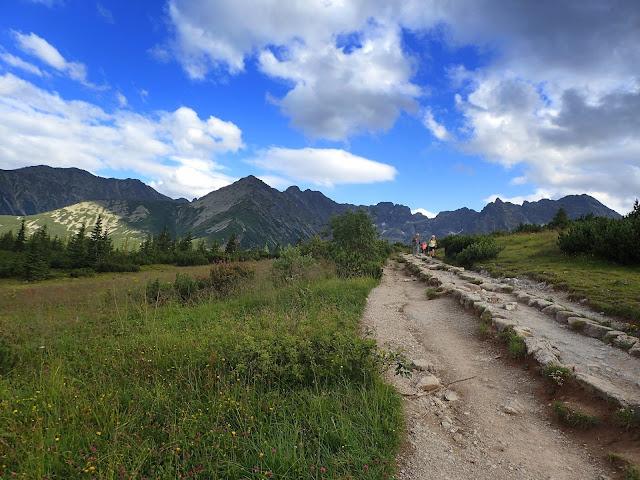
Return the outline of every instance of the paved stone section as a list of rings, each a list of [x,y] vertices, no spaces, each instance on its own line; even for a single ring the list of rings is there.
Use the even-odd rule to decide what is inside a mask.
[[[436,259],[405,255],[407,262],[418,266],[421,272],[431,277],[431,284],[436,280],[440,287],[459,300],[464,307],[473,310],[484,319],[489,319],[500,332],[511,328],[520,336],[524,338],[528,353],[543,366],[556,365],[568,367],[579,382],[593,391],[623,407],[640,405],[640,340],[616,329],[619,325],[577,303],[563,299],[545,285],[537,285],[514,279],[493,279],[485,274],[465,271],[459,267],[451,267]]]

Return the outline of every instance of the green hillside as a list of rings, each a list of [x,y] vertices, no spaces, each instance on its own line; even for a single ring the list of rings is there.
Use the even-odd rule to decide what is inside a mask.
[[[567,291],[571,297],[578,300],[586,299],[590,306],[599,311],[631,320],[640,323],[640,296],[638,292],[640,285],[640,268],[624,266],[585,255],[569,255],[561,252],[557,244],[558,232],[548,231],[532,234],[507,235],[495,238],[496,242],[504,248],[496,259],[482,262],[482,266],[494,276],[529,276]]]

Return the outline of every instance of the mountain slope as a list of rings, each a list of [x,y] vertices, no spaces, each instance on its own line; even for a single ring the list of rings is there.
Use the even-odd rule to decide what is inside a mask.
[[[89,200],[157,200],[175,202],[175,200],[159,193],[139,180],[135,179],[128,179],[124,180],[98,177],[84,170],[73,168],[54,168],[46,166],[35,166],[12,170],[0,170],[0,214],[7,215],[30,215],[54,210]]]
[[[101,179],[79,169],[52,169],[48,167],[31,167],[14,171],[0,171],[0,199],[20,198],[22,203],[5,201],[3,205],[13,205],[10,215],[0,216],[0,233],[10,230],[17,232],[20,225],[17,209],[28,210],[68,202],[80,197],[104,197],[104,199],[84,202],[25,217],[30,233],[45,223],[53,235],[64,236],[75,233],[83,221],[91,229],[100,213],[114,240],[129,239],[132,246],[148,236],[160,233],[165,225],[174,236],[185,237],[189,231],[194,238],[224,244],[234,232],[243,248],[277,244],[294,244],[321,232],[330,216],[359,206],[337,203],[319,192],[310,190],[303,191],[294,185],[281,193],[253,176],[249,176],[191,202],[170,200],[137,180]],[[487,233],[497,229],[510,230],[522,223],[546,224],[550,221],[560,207],[564,207],[571,219],[588,214],[618,218],[618,214],[588,195],[573,195],[557,200],[543,200],[516,205],[497,199],[478,212],[467,208],[442,212],[432,219],[417,213],[413,215],[408,207],[388,202],[363,207],[371,212],[382,237],[392,242],[408,243],[417,232],[425,237],[435,234],[438,238],[453,233]],[[23,184],[14,186],[17,177]],[[43,176],[49,171],[51,181]]]

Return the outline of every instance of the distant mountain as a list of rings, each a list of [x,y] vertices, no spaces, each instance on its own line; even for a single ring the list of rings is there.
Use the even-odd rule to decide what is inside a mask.
[[[128,239],[131,247],[148,236],[158,234],[166,224],[173,235],[184,237],[189,231],[194,238],[222,244],[235,232],[242,247],[295,244],[299,239],[305,240],[321,231],[331,215],[360,207],[352,204],[339,204],[317,191],[301,190],[295,185],[281,192],[250,175],[191,202],[171,200],[137,180],[104,179],[78,169],[53,169],[49,167],[31,167],[12,171],[0,171],[0,200],[8,215],[0,216],[0,232],[19,229],[21,211],[36,210],[38,214],[26,216],[26,224],[31,232],[46,223],[52,234],[63,236],[75,233],[83,221],[90,229],[99,215],[103,216],[103,224],[117,241]],[[452,233],[488,233],[497,229],[511,230],[521,223],[545,224],[551,220],[559,208],[563,207],[572,219],[588,214],[617,218],[621,216],[588,195],[571,195],[558,200],[543,200],[516,205],[497,199],[478,212],[467,208],[442,212],[432,219],[418,213],[412,214],[408,207],[387,202],[361,207],[371,211],[382,237],[390,241],[408,243],[415,234],[442,237]],[[46,205],[62,205],[48,211]],[[81,203],[69,204],[74,199]]]
[[[161,194],[137,179],[126,179],[104,178],[96,176],[84,170],[73,168],[55,168],[47,166],[35,166],[12,170],[0,170],[0,215],[30,215],[54,210],[89,200],[157,200],[175,202],[176,200]]]

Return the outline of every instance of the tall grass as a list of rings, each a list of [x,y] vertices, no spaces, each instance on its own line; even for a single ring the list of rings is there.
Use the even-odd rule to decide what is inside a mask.
[[[115,278],[106,293],[91,283],[41,284],[39,305],[29,304],[20,289],[4,285],[7,302],[2,321],[5,355],[12,356],[11,365],[0,379],[0,472],[20,478],[47,479],[302,478],[379,478],[391,472],[401,427],[401,401],[395,392],[379,380],[380,364],[374,342],[359,336],[359,321],[369,290],[377,283],[371,279],[342,280],[331,277],[301,280],[277,289],[269,279],[269,269],[258,263],[256,277],[243,280],[232,297],[185,307],[171,302],[162,307],[141,297],[144,285],[136,287],[132,276]],[[49,289],[58,289],[56,296],[43,295]]]

